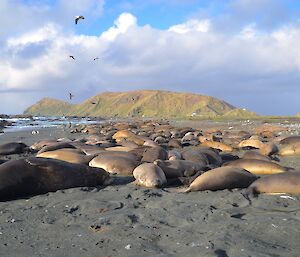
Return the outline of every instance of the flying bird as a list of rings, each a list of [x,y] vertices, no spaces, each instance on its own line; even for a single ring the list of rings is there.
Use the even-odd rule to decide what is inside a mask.
[[[91,104],[97,104],[97,102],[93,102],[92,100]]]
[[[76,58],[72,55],[68,56],[73,59],[74,61],[75,59]]]
[[[94,60],[94,61],[100,58],[98,57],[92,59]]]
[[[85,19],[84,16],[80,15],[81,16],[75,16],[75,24],[77,24],[80,19]]]
[[[69,92],[69,98],[71,101],[74,96],[73,94]]]

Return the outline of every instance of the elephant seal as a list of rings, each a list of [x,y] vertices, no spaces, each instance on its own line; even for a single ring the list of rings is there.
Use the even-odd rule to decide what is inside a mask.
[[[249,186],[253,181],[257,179],[257,177],[249,172],[243,169],[234,167],[220,167],[208,171],[197,177],[184,192],[199,191],[209,190],[214,191],[219,190],[239,188],[245,188]]]
[[[122,156],[104,155],[99,155],[91,160],[89,163],[89,166],[94,167],[102,168],[103,169],[110,173],[115,174],[121,175],[130,176],[132,175],[133,171],[139,164],[140,163],[131,158],[126,157]]]
[[[0,145],[0,155],[4,155],[17,154],[24,153],[28,148],[28,146],[26,144],[17,142],[9,142],[11,143],[7,143]]]
[[[48,140],[42,140],[35,143],[30,146],[30,149],[33,150],[38,151],[40,150],[45,146],[53,145],[58,143],[57,140],[50,139]]]
[[[267,142],[269,143],[264,143],[260,149],[259,150],[261,154],[268,156],[270,156],[279,152],[278,148],[276,144],[272,142]]]
[[[280,143],[281,144],[289,144],[300,143],[300,136],[291,136],[287,137],[281,140]]]
[[[167,178],[176,178],[186,176],[191,176],[195,174],[196,172],[200,171],[205,172],[203,171],[207,170],[207,166],[196,163],[191,161],[183,160],[164,160],[166,161],[161,160],[158,160],[154,161],[154,164],[158,165],[164,172]]]
[[[271,161],[270,157],[264,155],[258,152],[251,150],[249,151],[247,151],[243,154],[242,159],[255,159],[267,161]]]
[[[249,139],[241,141],[238,145],[239,148],[245,148],[249,147],[259,149],[262,147],[263,147],[264,143],[261,141],[257,139]]]
[[[282,156],[283,156],[300,155],[300,142],[296,142],[298,143],[294,143],[286,144],[280,149],[278,154]]]
[[[139,185],[152,188],[157,188],[161,187],[168,182],[165,175],[163,171],[158,165],[151,163],[143,163],[135,168],[133,172],[133,175],[136,180],[135,181],[136,184]]]
[[[272,174],[281,173],[285,172],[291,168],[284,167],[276,163],[269,161],[254,159],[240,159],[234,161],[225,163],[223,166],[230,166],[235,167],[242,168],[254,174],[261,175],[265,175]]]
[[[159,146],[157,147],[146,148],[144,151],[143,156],[141,161],[144,162],[153,162],[158,159],[165,160],[167,159],[168,154],[166,150]]]
[[[69,143],[65,142],[58,142],[58,143],[45,146],[37,152],[39,153],[37,154],[49,151],[52,151],[64,148],[75,149],[76,149],[76,147]]]
[[[183,159],[185,160],[194,162],[204,166],[209,164],[209,161],[206,155],[200,151],[199,150],[189,149],[190,150],[186,150],[181,153]]]
[[[182,156],[180,152],[178,150],[174,149],[170,150],[168,150],[168,160],[182,160]]]
[[[111,181],[108,173],[101,169],[88,167],[87,165],[75,164],[53,159],[32,157],[24,159],[12,160],[0,165],[0,200],[4,201],[30,195],[42,194],[53,191],[75,187],[88,186],[108,185]]]
[[[253,183],[250,185],[246,191],[247,194],[260,194],[258,193],[281,194],[283,193],[288,194],[300,194],[300,171],[288,171],[288,172],[277,174],[266,176],[258,179]]]
[[[201,145],[213,148],[219,150],[223,152],[231,152],[233,151],[233,147],[227,144],[221,142],[211,141],[205,141],[201,143]]]
[[[78,149],[73,149],[68,148],[64,149],[60,149],[52,151],[44,152],[41,153],[36,156],[37,157],[51,158],[66,161],[71,163],[82,164],[88,164],[90,160],[91,160],[96,156],[90,155],[86,155],[83,153]]]

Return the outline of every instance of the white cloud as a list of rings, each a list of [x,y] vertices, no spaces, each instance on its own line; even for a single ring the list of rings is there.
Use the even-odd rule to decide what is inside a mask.
[[[136,26],[136,17],[129,13],[122,13],[114,22],[115,26],[111,27],[106,31],[102,33],[102,38],[109,40],[114,40],[119,34],[124,33],[131,27],[134,26]]]
[[[194,31],[203,32],[208,32],[210,28],[210,21],[206,19],[207,20],[202,20],[190,19],[192,20],[188,20],[186,23],[182,24],[178,24],[170,27],[168,30],[174,32],[182,34],[190,32],[196,32]]]

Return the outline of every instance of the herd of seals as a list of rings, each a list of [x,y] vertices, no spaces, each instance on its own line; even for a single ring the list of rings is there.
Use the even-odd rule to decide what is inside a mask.
[[[137,120],[126,122],[106,122],[102,124],[86,125],[72,129],[71,133],[82,133],[82,136],[74,140],[68,138],[54,139],[45,139],[28,146],[21,142],[13,142],[0,145],[0,155],[27,153],[29,157],[12,160],[0,160],[0,200],[4,201],[24,197],[75,187],[89,187],[114,185],[116,178],[130,177],[136,186],[159,188],[172,192],[172,187],[176,187],[177,192],[185,192],[211,190],[212,191],[228,189],[246,189],[246,194],[275,193],[300,194],[300,169],[287,167],[280,164],[280,158],[300,154],[300,136],[280,135],[278,128],[270,126],[260,131],[238,131],[214,129],[201,130],[189,127],[179,127],[171,125],[166,121],[142,121]]]

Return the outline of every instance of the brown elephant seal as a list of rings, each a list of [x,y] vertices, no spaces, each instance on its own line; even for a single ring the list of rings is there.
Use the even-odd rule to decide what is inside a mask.
[[[52,151],[64,148],[76,149],[76,147],[69,143],[65,142],[57,142],[59,143],[48,145],[49,146],[44,146],[43,148],[38,151],[38,154],[43,152]]]
[[[270,156],[278,153],[279,150],[276,144],[272,142],[267,142],[269,143],[264,143],[260,149],[259,150],[260,153],[267,156]]]
[[[296,143],[285,144],[279,151],[278,154],[282,156],[283,156],[300,155],[300,142],[298,142]]]
[[[289,144],[300,143],[300,136],[289,136],[285,138],[280,141],[280,144]]]
[[[257,177],[249,172],[243,169],[234,167],[220,167],[208,171],[197,177],[184,192],[200,191],[209,190],[214,191],[219,190],[230,189],[241,188],[245,188],[249,186],[253,181],[257,179]]]
[[[243,154],[242,159],[255,159],[267,161],[271,161],[270,157],[267,156],[253,150],[249,150],[251,151],[247,151]]]
[[[166,177],[163,171],[158,165],[151,163],[143,163],[135,168],[133,172],[133,175],[136,180],[135,181],[136,184],[139,185],[152,188],[157,188],[161,187],[167,183]]]
[[[257,179],[255,182],[250,185],[246,191],[247,193],[256,194],[262,193],[275,194],[300,194],[300,171],[288,171],[288,172],[277,174],[267,176]]]
[[[284,167],[276,163],[269,161],[254,159],[240,159],[234,161],[225,163],[223,166],[230,166],[235,167],[242,168],[254,174],[261,175],[267,175],[272,174],[281,173],[285,172],[291,168]]]
[[[201,171],[203,172],[208,169],[206,165],[201,165],[197,163],[191,161],[183,160],[157,160],[153,162],[155,163],[154,164],[158,165],[164,172],[167,178],[176,178],[186,176],[191,176],[195,174],[196,172]]]
[[[261,149],[259,148],[263,147],[264,143],[261,141],[257,139],[249,139],[241,141],[238,145],[239,148],[250,148],[248,147],[252,148]]]
[[[146,148],[144,151],[143,156],[141,160],[143,162],[153,162],[158,159],[165,160],[167,159],[168,154],[166,150],[159,146],[157,147]]]
[[[227,144],[221,142],[211,141],[205,141],[201,143],[201,145],[213,148],[219,150],[223,152],[231,152],[233,151],[233,147]]]
[[[92,155],[86,155],[83,153],[78,149],[71,149],[68,148],[64,149],[60,149],[52,151],[44,152],[36,155],[36,157],[50,158],[55,159],[66,161],[71,163],[82,164],[88,164],[90,160],[91,160],[95,157]]]
[[[23,143],[15,142],[9,142],[11,143],[7,143],[0,145],[0,155],[5,155],[18,154],[23,153],[27,150],[29,149],[27,145]]]
[[[140,163],[135,160],[127,157],[122,156],[104,155],[99,155],[91,160],[88,166],[101,168],[110,173],[115,174],[127,176],[131,176],[133,172],[133,171],[139,164]]]
[[[109,184],[111,180],[108,173],[101,169],[91,168],[86,165],[74,164],[58,160],[32,157],[31,158],[12,160],[0,165],[0,200],[2,201],[30,195],[42,194],[53,191],[75,187],[105,185]]]

